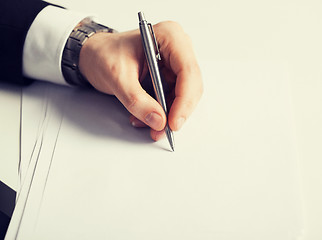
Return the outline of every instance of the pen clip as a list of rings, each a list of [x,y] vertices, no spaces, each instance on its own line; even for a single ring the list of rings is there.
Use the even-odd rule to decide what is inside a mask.
[[[156,53],[156,57],[160,62],[161,60],[161,56],[158,45],[153,29],[152,25],[153,24],[149,23],[148,24],[150,31],[151,34],[153,38],[156,51],[157,51]]]

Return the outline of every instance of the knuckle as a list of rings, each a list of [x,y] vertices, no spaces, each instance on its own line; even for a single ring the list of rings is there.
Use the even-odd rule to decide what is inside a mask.
[[[196,103],[197,102],[192,99],[186,99],[184,103],[186,109],[193,109]]]
[[[121,73],[121,69],[120,64],[110,63],[106,63],[106,66],[108,66],[110,74],[114,77],[119,78],[119,74]]]
[[[167,25],[167,27],[172,29],[175,30],[183,30],[181,26],[178,22],[172,21],[167,21],[166,20],[165,25]]]
[[[161,30],[159,31],[167,34],[171,33],[170,34],[174,33],[183,32],[183,30],[182,26],[178,23],[174,21],[164,21],[155,25],[156,28]]]
[[[129,112],[132,113],[132,114],[136,112],[137,107],[139,100],[138,96],[134,94],[131,95],[126,98],[128,99],[126,99],[124,104]]]

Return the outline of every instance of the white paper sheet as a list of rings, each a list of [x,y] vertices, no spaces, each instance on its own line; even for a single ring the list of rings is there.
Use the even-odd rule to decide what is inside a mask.
[[[48,103],[46,95],[47,93],[46,89],[48,85],[39,84],[24,88],[24,93],[22,97],[22,101],[21,106],[22,110],[21,133],[21,159],[19,167],[19,189],[21,188],[26,177],[27,171],[31,163],[32,155],[37,155],[39,151],[41,136],[41,131],[44,127],[45,118],[46,114],[46,110]],[[17,198],[19,197],[20,189],[17,193]],[[31,168],[35,168],[32,165]]]
[[[45,134],[58,141],[54,144],[51,140],[42,147],[48,151],[40,159],[33,176],[32,186],[24,203],[23,215],[16,214],[13,219],[20,219],[10,225],[7,240],[17,235],[17,239],[216,239],[223,240],[248,239],[274,240],[296,239],[301,233],[301,206],[298,181],[298,173],[287,69],[283,64],[264,62],[208,62],[202,64],[205,83],[205,93],[197,109],[181,131],[175,134],[176,152],[170,152],[166,139],[156,143],[151,141],[147,130],[134,129],[128,122],[128,113],[115,98],[90,91],[69,89],[64,101],[53,97],[48,100],[54,107],[51,117],[54,127],[47,127]]]
[[[17,175],[18,177],[17,165],[19,164],[20,150],[19,152],[20,144],[20,115],[21,91],[21,87],[4,83],[0,83],[0,122],[1,120],[0,129],[0,180],[13,189],[17,190],[18,184]]]
[[[22,127],[21,136],[21,161],[19,167],[19,179],[20,187],[23,185],[29,168],[34,169],[35,161],[31,160],[38,157],[42,147],[44,136],[48,137],[47,130],[49,120],[50,121],[56,121],[60,122],[59,113],[55,113],[55,105],[61,102],[64,103],[64,99],[68,96],[69,92],[68,89],[58,86],[42,82],[40,82],[29,87],[24,88],[22,99],[22,116],[21,129]],[[18,191],[17,197],[18,199],[20,191]],[[51,127],[50,130],[56,132]],[[54,118],[50,117],[54,114]]]

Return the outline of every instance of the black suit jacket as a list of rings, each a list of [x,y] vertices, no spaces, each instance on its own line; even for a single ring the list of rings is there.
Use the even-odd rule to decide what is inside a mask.
[[[36,16],[42,9],[48,5],[48,3],[38,0],[0,0],[0,81],[4,82],[9,82],[23,84],[27,84],[32,80],[22,77],[22,63],[23,47],[27,32]]]

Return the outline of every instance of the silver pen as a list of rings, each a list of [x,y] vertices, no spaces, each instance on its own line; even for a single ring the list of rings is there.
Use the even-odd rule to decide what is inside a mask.
[[[145,54],[147,60],[148,66],[152,81],[154,90],[157,100],[162,107],[167,117],[168,116],[166,103],[162,83],[162,81],[158,65],[158,61],[160,61],[161,57],[158,46],[153,29],[152,25],[146,21],[144,14],[141,12],[138,13],[139,22],[139,26],[142,40]],[[169,127],[168,121],[165,128],[165,132],[168,140],[171,147],[172,151],[174,151],[174,138],[173,133]]]

